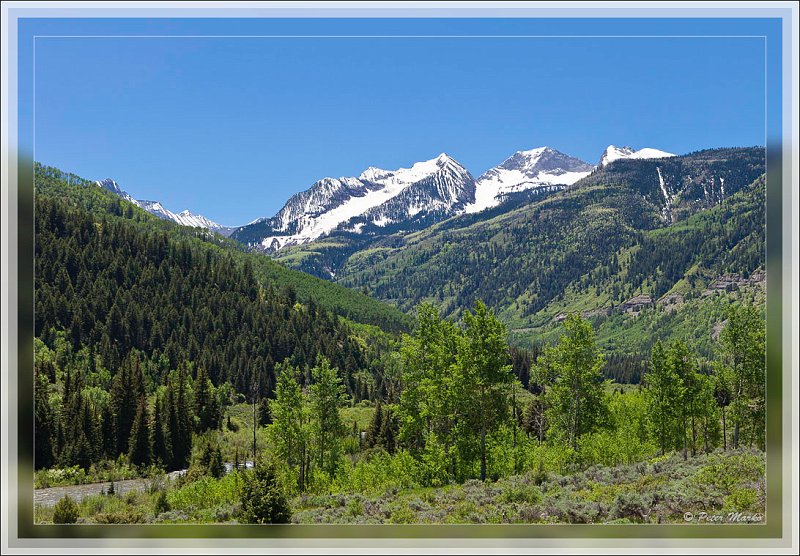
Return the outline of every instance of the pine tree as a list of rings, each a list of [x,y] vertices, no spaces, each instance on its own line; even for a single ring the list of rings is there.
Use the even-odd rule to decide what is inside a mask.
[[[379,444],[390,454],[395,452],[399,426],[395,415],[390,409],[384,410],[384,418],[383,418],[379,436]]]
[[[198,368],[194,392],[194,411],[197,418],[197,432],[203,432],[210,429],[215,429],[219,427],[221,420],[218,401],[215,390],[208,376],[208,372],[203,365]]]
[[[367,448],[371,448],[380,445],[380,438],[379,438],[383,428],[384,416],[382,406],[379,400],[374,411],[372,420],[367,428],[365,442]]]
[[[140,466],[146,466],[151,463],[152,453],[150,423],[147,406],[147,402],[145,397],[141,396],[137,405],[137,412],[133,423],[129,440],[128,458],[132,464]]]
[[[168,416],[164,410],[165,401],[163,397],[157,395],[154,406],[152,430],[152,450],[154,462],[163,467],[169,466],[172,460],[172,455]]]
[[[258,410],[258,422],[260,426],[264,427],[272,423],[272,418],[269,403],[269,399],[265,397],[260,400]]]
[[[193,423],[193,417],[190,400],[188,371],[185,365],[180,365],[170,381],[168,388],[168,397],[173,403],[170,425],[172,456],[172,469],[182,469],[188,464],[191,454]]]
[[[50,382],[40,366],[35,365],[35,377],[36,381],[34,395],[35,422],[34,429],[35,446],[34,461],[36,469],[50,467],[53,463],[53,445],[54,419],[49,400],[49,392]]]
[[[291,516],[291,512],[278,480],[274,466],[267,464],[259,463],[256,468],[245,476],[245,483],[242,492],[242,512],[245,522],[262,524],[271,523],[288,523]]]

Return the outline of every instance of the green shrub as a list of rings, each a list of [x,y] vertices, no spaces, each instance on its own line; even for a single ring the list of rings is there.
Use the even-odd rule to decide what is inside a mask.
[[[542,496],[540,490],[533,484],[522,484],[511,484],[505,488],[499,498],[501,502],[508,503],[522,503],[535,504],[541,501]]]
[[[351,516],[356,517],[363,515],[364,510],[362,500],[357,496],[350,499],[347,503],[347,514]]]
[[[173,509],[192,511],[211,508],[221,505],[230,505],[238,502],[241,496],[241,489],[243,482],[240,472],[233,472],[220,479],[205,476],[193,482],[184,485],[177,489],[168,492],[168,502]]]
[[[171,511],[171,505],[170,505],[165,491],[161,490],[155,495],[154,506],[154,516],[157,516],[163,513]]]
[[[397,524],[406,524],[415,523],[416,517],[413,511],[405,505],[394,508],[391,512],[391,516],[388,523]]]
[[[635,492],[622,492],[616,497],[610,513],[611,518],[626,518],[638,522],[647,521],[652,510],[653,502],[652,495]]]
[[[242,504],[241,511],[243,519],[249,523],[288,523],[291,515],[283,490],[278,482],[273,465],[260,463],[253,472],[247,474],[243,489],[241,502]]]
[[[94,522],[101,524],[127,524],[146,523],[146,518],[138,509],[132,508],[124,508],[126,509],[116,512],[100,513],[94,516]]]
[[[68,495],[66,495],[55,504],[53,516],[53,523],[58,524],[73,524],[76,522],[79,515],[79,509],[77,503]]]
[[[756,508],[757,492],[750,488],[736,488],[731,493],[731,494],[725,497],[724,508],[729,511],[748,511]]]

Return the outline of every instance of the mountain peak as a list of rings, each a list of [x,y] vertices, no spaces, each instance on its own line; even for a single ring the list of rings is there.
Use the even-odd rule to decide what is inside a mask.
[[[541,146],[530,150],[518,151],[497,166],[484,173],[477,181],[475,202],[467,207],[466,212],[473,213],[495,206],[510,195],[531,189],[553,190],[570,185],[589,174],[594,168],[588,163],[547,146]]]

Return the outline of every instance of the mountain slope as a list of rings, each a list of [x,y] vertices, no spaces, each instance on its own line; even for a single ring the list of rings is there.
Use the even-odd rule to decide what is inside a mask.
[[[374,325],[391,332],[406,330],[410,328],[411,319],[395,308],[367,296],[360,292],[285,267],[261,255],[246,252],[239,243],[210,232],[182,226],[171,221],[158,218],[130,202],[126,202],[118,194],[96,186],[95,182],[36,163],[35,168],[35,185],[37,194],[58,199],[90,213],[97,218],[120,218],[168,234],[170,238],[186,241],[198,241],[228,253],[240,264],[250,264],[257,280],[265,287],[271,287],[277,290],[294,290],[297,300],[306,303],[313,302],[324,309],[358,323]]]
[[[631,353],[648,351],[655,340],[679,337],[686,340],[701,354],[712,356],[714,335],[725,318],[725,309],[734,300],[744,296],[763,304],[765,289],[765,179],[763,175],[711,209],[698,212],[675,225],[656,228],[642,233],[636,243],[615,253],[609,261],[582,275],[566,288],[562,296],[552,301],[531,320],[531,327],[518,333],[518,339],[524,343],[535,335],[539,339],[556,338],[561,331],[560,320],[567,312],[578,312],[594,320],[599,340],[610,349]]]
[[[640,294],[643,288],[660,298],[697,265],[705,268],[697,288],[714,280],[713,272],[753,272],[763,264],[763,254],[751,246],[764,226],[753,206],[758,202],[751,197],[746,211],[738,193],[751,190],[756,179],[764,172],[764,149],[757,148],[709,150],[673,158],[620,160],[599,169],[565,190],[484,219],[479,214],[457,216],[415,233],[393,235],[348,253],[335,272],[336,282],[365,290],[408,311],[421,301],[433,301],[451,316],[480,299],[496,309],[511,329],[540,329],[558,316],[551,309],[575,288],[586,293],[581,310],[603,309],[603,303],[619,305]],[[694,230],[687,244],[670,244],[666,239],[686,228]],[[700,226],[705,218],[723,222],[723,214],[731,223],[726,227]],[[602,276],[617,275],[617,282],[604,284]],[[722,264],[728,253],[736,260]]]

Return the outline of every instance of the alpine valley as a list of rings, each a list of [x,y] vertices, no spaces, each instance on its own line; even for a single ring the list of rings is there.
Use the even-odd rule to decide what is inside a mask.
[[[477,176],[447,153],[394,170],[369,167],[355,177],[323,178],[289,198],[277,213],[238,227],[226,227],[187,210],[176,214],[157,201],[138,200],[111,179],[91,180],[35,163],[34,401],[35,522],[44,523],[684,523],[686,509],[759,515],[765,512],[765,150],[761,147],[716,148],[683,154],[611,145],[592,164],[546,146],[517,152]]]

